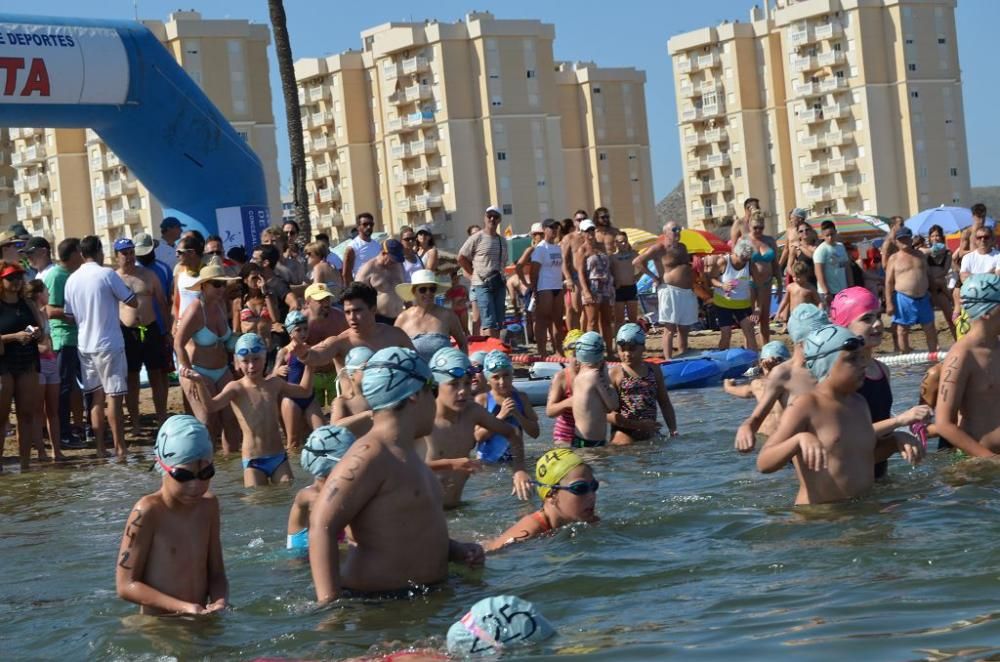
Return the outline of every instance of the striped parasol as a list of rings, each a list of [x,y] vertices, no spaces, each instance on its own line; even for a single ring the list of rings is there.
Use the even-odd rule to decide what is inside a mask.
[[[825,215],[807,219],[809,223],[819,234],[823,221],[832,220],[836,225],[839,238],[851,241],[857,241],[882,237],[888,232],[888,227],[885,222],[875,216],[857,214],[853,215]],[[787,234],[783,232],[778,238],[782,239]]]
[[[687,247],[689,253],[694,254],[702,254],[725,253],[729,252],[729,246],[727,242],[717,235],[711,232],[704,230],[688,229],[686,228],[681,231],[680,241]]]

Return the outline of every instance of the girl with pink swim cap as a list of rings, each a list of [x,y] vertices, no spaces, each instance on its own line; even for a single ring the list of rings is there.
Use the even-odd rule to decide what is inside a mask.
[[[874,358],[874,353],[881,343],[883,330],[881,318],[881,304],[877,297],[864,287],[854,286],[843,290],[836,295],[831,303],[829,313],[831,321],[866,339],[864,351],[867,361],[863,385],[858,391],[868,403],[876,435],[880,440],[895,434],[907,434],[902,432],[893,432],[896,428],[924,421],[930,417],[931,409],[925,405],[918,405],[899,415],[893,416],[891,411],[893,400],[888,369]],[[875,464],[875,479],[884,477],[889,464],[885,461]]]

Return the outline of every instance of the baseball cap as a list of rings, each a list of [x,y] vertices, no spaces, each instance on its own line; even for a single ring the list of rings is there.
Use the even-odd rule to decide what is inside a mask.
[[[113,247],[115,252],[119,252],[125,250],[133,249],[135,248],[134,244],[132,240],[128,238],[123,237],[115,240]]]
[[[579,226],[579,231],[585,232],[596,227],[592,220],[588,219],[584,219]]]
[[[428,234],[433,236],[433,232],[429,224],[424,224],[417,228],[416,234]]]
[[[404,255],[403,246],[401,242],[395,239],[388,239],[383,242],[382,248],[384,253],[388,254],[395,262],[400,263],[404,262]]]
[[[543,233],[543,226],[541,222],[533,223],[530,229],[530,234],[539,234]]]
[[[558,227],[561,225],[556,219],[550,218],[545,220],[542,224],[542,228]]]
[[[187,227],[176,218],[171,216],[172,217],[167,217],[162,220],[160,225],[160,229],[163,230],[175,227],[183,228]]]
[[[143,256],[152,252],[158,243],[150,234],[143,232],[139,232],[133,239],[136,256]]]
[[[896,238],[912,238],[913,234],[912,230],[904,225],[898,228],[895,235]]]
[[[489,213],[494,213],[502,216],[502,213],[500,209],[495,206],[491,205],[486,208],[485,213],[487,215],[491,214]]]
[[[325,283],[313,283],[307,287],[304,293],[304,298],[319,301],[328,298],[333,298],[333,294],[329,290]]]
[[[30,253],[37,249],[44,249],[51,250],[50,243],[45,238],[37,236],[32,236],[26,243],[21,252],[26,253]]]

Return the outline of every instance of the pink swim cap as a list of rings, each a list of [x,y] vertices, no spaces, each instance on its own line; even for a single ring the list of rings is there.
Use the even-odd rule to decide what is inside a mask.
[[[836,294],[830,306],[829,314],[832,322],[845,327],[864,314],[881,309],[881,304],[877,297],[864,287],[854,286],[843,290]]]

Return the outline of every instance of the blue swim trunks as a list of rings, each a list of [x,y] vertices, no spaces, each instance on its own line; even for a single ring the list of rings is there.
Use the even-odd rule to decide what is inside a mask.
[[[292,550],[308,550],[309,534],[308,528],[305,528],[294,534],[287,535],[287,549]]]
[[[934,322],[934,314],[929,293],[920,298],[915,299],[898,291],[894,293],[893,300],[895,307],[895,312],[892,318],[892,323],[907,326],[928,324]]]
[[[244,469],[253,469],[264,473],[267,478],[270,478],[279,467],[284,463],[288,461],[288,455],[286,451],[281,453],[274,455],[248,459],[243,459],[242,464]]]

